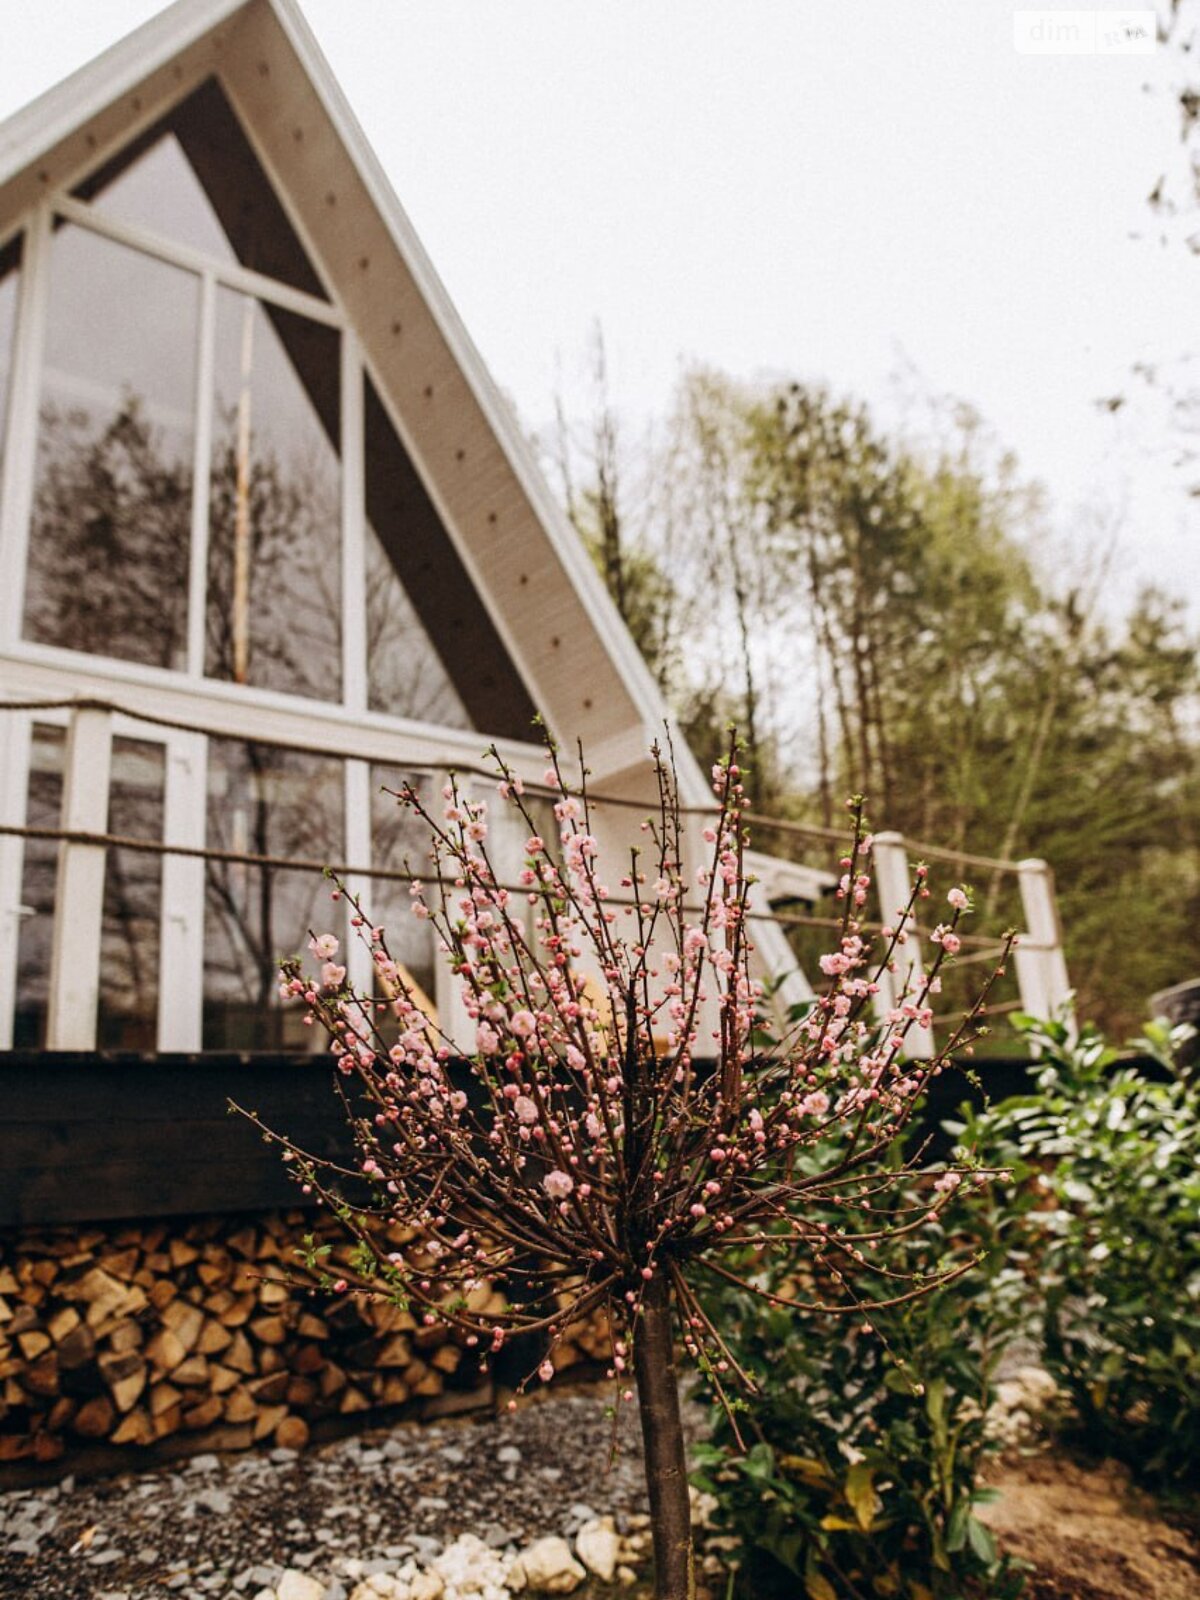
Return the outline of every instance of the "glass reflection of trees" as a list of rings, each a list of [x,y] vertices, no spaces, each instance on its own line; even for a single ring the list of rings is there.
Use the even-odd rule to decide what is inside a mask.
[[[54,237],[32,521],[25,593],[25,636],[38,642],[165,667],[185,665],[195,397],[195,330],[200,284],[194,275],[67,225]],[[136,306],[137,315],[98,314],[99,307]]]
[[[58,843],[53,840],[31,838],[24,841],[17,968],[17,997],[13,1038],[15,1048],[41,1048],[45,1046],[58,852]],[[35,723],[32,732],[26,814],[28,826],[39,828],[61,827],[64,728]]]
[[[472,722],[419,617],[374,529],[366,524],[365,576],[366,634],[369,708],[441,726],[470,729]]]
[[[213,463],[211,476],[206,624],[206,671],[211,677],[333,701],[341,699],[341,559],[340,372],[338,331],[224,289],[218,296]]]
[[[418,875],[430,872],[428,829],[395,798],[396,792],[409,781],[428,797],[430,781],[384,766],[372,766],[371,839],[372,864],[392,871],[411,870]],[[413,916],[409,883],[396,879],[373,879],[365,900],[374,926],[384,925],[389,952],[433,1007],[436,991],[436,961],[435,942],[432,925]]]
[[[330,902],[330,883],[319,873],[237,862],[205,862],[205,947],[203,1045],[205,1049],[300,1049],[321,1047],[294,1007],[281,1007],[278,992],[278,957],[301,950],[311,930],[342,932],[344,907]],[[212,738],[209,742],[207,839],[211,848],[278,858],[329,861],[341,855],[344,836],[343,771],[341,761],[251,742]]]
[[[107,850],[101,937],[101,973],[97,1039],[99,1048],[153,1051],[157,1042],[162,865],[161,855],[112,846]],[[114,737],[107,828],[114,835],[158,841],[163,837],[165,786],[165,751],[161,743]]]
[[[97,1044],[101,1049],[150,1051],[155,1048],[157,1033],[162,858],[159,854],[111,846],[106,853],[102,916]],[[25,840],[18,949],[18,975],[14,1043],[17,1048],[43,1048],[46,1038],[59,843],[55,840]],[[156,841],[162,838],[165,763],[162,745],[118,736],[113,741],[108,828],[113,834]],[[31,827],[61,827],[65,729],[35,723],[32,740],[27,815]]]

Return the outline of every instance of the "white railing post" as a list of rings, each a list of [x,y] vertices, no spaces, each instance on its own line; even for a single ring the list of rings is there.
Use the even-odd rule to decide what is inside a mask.
[[[106,854],[105,846],[64,840],[59,847],[51,960],[46,1049],[55,1050],[92,1050],[95,1044],[99,996],[101,940]],[[104,833],[107,827],[112,747],[111,714],[90,708],[73,711],[66,742],[62,802],[62,827],[69,832]]]
[[[475,1050],[476,1025],[468,1014],[465,1000],[467,989],[465,980],[451,970],[447,956],[442,952],[440,936],[436,936],[434,953],[435,969],[434,997],[441,1032],[457,1054],[469,1057]],[[431,815],[440,820],[444,806],[442,791],[451,778],[450,769],[432,771],[429,776],[428,804]],[[464,800],[474,797],[473,780],[463,774],[457,774],[458,793]],[[456,903],[463,895],[451,885],[447,889],[450,908],[449,922],[453,923],[458,913]],[[443,888],[431,881],[426,881],[426,899],[431,906],[438,904]],[[453,868],[443,863],[443,868],[452,874]],[[431,876],[434,868],[429,863],[428,871]]]
[[[371,822],[371,776],[369,763],[357,760],[347,760],[344,765],[344,790],[345,820],[343,849],[346,862],[350,865],[368,867],[372,861]],[[359,992],[374,993],[375,971],[372,947],[362,936],[364,930],[350,926],[349,917],[354,913],[348,908],[344,961],[351,985]],[[346,887],[349,894],[359,899],[368,918],[372,915],[372,883],[369,875],[355,873],[347,880]]]
[[[202,1047],[205,886],[205,863],[201,857],[167,854],[163,856],[161,885],[158,1049],[163,1052],[198,1052]],[[163,843],[188,848],[204,848],[206,835],[206,774],[207,740],[203,735],[172,730],[166,742]]]
[[[1057,910],[1052,869],[1043,859],[1029,858],[1017,863],[1018,882],[1026,924],[1024,940],[1018,943],[1014,953],[1022,1005],[1026,1013],[1042,1020],[1064,1020],[1073,1038],[1075,1026],[1071,1002],[1071,988],[1062,945],[1061,928]]]
[[[895,973],[881,973],[879,994],[876,998],[876,1013],[881,1017],[899,1002],[906,989],[913,998],[920,990],[922,965],[921,944],[912,917],[905,918],[904,914],[912,889],[912,880],[904,838],[897,832],[885,832],[874,835],[872,860],[881,918],[884,924],[906,933],[905,943],[896,947]],[[905,1054],[912,1058],[930,1059],[936,1054],[932,1030],[913,1024],[905,1035]]]

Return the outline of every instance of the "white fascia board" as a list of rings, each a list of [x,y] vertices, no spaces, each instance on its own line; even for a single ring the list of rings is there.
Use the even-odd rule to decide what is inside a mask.
[[[295,0],[266,0],[298,57],[335,130],[359,172],[368,193],[500,447],[640,715],[646,737],[653,739],[666,721],[675,726],[659,690],[616,607],[587,556],[587,552],[552,495],[511,410],[504,401],[315,38]],[[686,804],[712,806],[712,793],[683,738],[678,739],[677,762],[682,797]]]
[[[0,124],[0,188],[199,39],[243,9],[254,0],[178,0]]]

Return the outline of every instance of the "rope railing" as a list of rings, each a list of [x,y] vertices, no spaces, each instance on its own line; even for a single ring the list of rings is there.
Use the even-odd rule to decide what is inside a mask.
[[[276,870],[315,874],[346,880],[352,878],[409,884],[417,882],[454,888],[456,879],[435,874],[379,865],[354,865],[308,858],[238,851],[206,846],[189,846],[116,833],[0,823],[0,836],[117,849]],[[773,910],[747,912],[748,920],[774,923],[783,927],[807,927],[841,930],[842,918]],[[988,960],[1003,951],[1003,942],[985,935],[962,934],[962,944],[977,947],[977,954],[957,958],[960,965]],[[605,902],[616,907],[640,904],[636,897],[610,894]],[[527,894],[529,886],[502,882],[497,887],[513,894]],[[881,921],[860,921],[859,927],[874,934],[885,926]],[[928,936],[930,928],[919,924],[911,924],[914,934]],[[1023,948],[1039,949],[1044,947],[1023,939]]]
[[[30,717],[69,714],[83,744],[68,746],[71,778],[64,789],[64,826],[35,826],[0,820],[0,837],[62,846],[55,910],[56,944],[51,983],[65,1017],[76,996],[66,974],[95,967],[97,952],[89,946],[87,930],[99,933],[105,851],[127,851],[267,872],[314,874],[366,884],[423,882],[444,889],[456,888],[456,879],[386,861],[365,864],[234,849],[203,843],[203,817],[188,843],[106,830],[107,801],[88,780],[92,761],[104,766],[110,736],[102,720],[117,717],[151,728],[206,738],[234,738],[240,742],[336,760],[356,758],[352,751],[288,734],[230,731],[217,724],[140,709],[103,696],[2,699],[0,712]],[[903,913],[888,911],[909,902],[910,852],[930,860],[1017,876],[1024,926],[1014,964],[1020,1000],[994,1002],[988,1012],[997,1016],[1020,1009],[1049,1018],[1070,1002],[1050,869],[1038,861],[1017,862],[913,842],[891,831],[876,834],[874,867],[881,920],[859,919],[864,934],[878,934]],[[816,953],[795,939],[807,929],[836,938],[843,926],[842,916],[825,913],[820,902],[834,876],[770,851],[762,875],[776,890],[771,904],[768,886],[746,915],[764,931],[760,942],[771,970],[803,976],[803,967]],[[920,906],[906,913],[906,950],[878,980],[877,1013],[882,1019],[922,971],[921,944],[937,931],[920,920]],[[796,839],[844,854],[846,831],[759,812],[743,814],[758,838]],[[427,745],[416,757],[407,752],[392,756],[390,764],[411,775],[479,777],[494,782],[497,772],[485,765]],[[994,932],[959,932],[958,966],[999,965],[1005,945]],[[647,814],[660,802],[588,788],[588,800],[596,805]],[[933,1029],[954,1028],[954,1014],[950,1011],[917,1028],[911,1054],[934,1054]],[[529,774],[527,759],[513,759],[531,796],[555,799],[559,790]],[[67,1030],[73,1042],[85,1042],[95,1025],[80,1014]],[[716,804],[679,806],[682,815],[711,817]],[[637,895],[612,893],[608,901],[619,908],[639,904]],[[797,891],[787,881],[788,869],[809,874]],[[58,929],[63,918],[69,954],[59,950]],[[506,883],[497,886],[520,895],[528,886]],[[389,756],[376,751],[370,759],[388,764]],[[185,889],[189,904],[199,888]],[[320,848],[319,830],[309,840]]]

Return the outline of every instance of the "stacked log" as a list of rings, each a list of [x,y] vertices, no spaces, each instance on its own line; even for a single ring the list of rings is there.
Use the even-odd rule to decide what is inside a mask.
[[[557,1374],[583,1364],[591,1366],[602,1365],[607,1368],[612,1359],[612,1348],[607,1314],[596,1312],[567,1326],[548,1354]]]
[[[485,1400],[478,1360],[442,1327],[420,1325],[409,1310],[383,1300],[321,1292],[295,1253],[305,1232],[327,1249],[319,1268],[331,1278],[348,1268],[355,1249],[333,1221],[293,1212],[42,1231],[0,1241],[0,1461],[51,1461],[86,1443],[183,1449],[242,1448],[259,1442],[301,1448],[320,1421],[394,1406],[448,1407],[444,1391]],[[420,1250],[412,1235],[390,1230],[387,1249]]]

